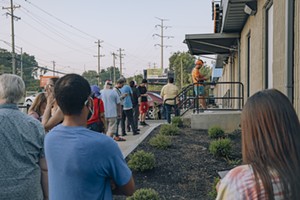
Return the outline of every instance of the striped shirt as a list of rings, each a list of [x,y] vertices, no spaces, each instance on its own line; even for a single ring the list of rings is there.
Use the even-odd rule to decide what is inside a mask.
[[[250,200],[266,199],[265,192],[263,185],[261,181],[259,181],[260,192],[258,193],[256,189],[256,183],[252,167],[249,165],[242,165],[233,169],[221,180],[217,190],[218,191],[217,200]],[[279,178],[275,176],[272,180],[274,195],[274,200],[283,200],[284,198],[282,188],[280,184]]]

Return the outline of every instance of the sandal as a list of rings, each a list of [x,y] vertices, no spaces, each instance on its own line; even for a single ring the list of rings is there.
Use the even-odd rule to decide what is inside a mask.
[[[118,141],[125,141],[127,140],[119,136],[113,138],[115,139],[113,140]]]

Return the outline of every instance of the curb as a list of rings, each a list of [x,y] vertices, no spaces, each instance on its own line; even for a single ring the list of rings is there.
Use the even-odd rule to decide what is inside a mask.
[[[150,125],[152,126],[148,129],[147,129],[145,133],[140,136],[142,137],[140,137],[135,141],[133,145],[132,145],[124,151],[122,153],[124,158],[125,158],[140,144],[153,130],[157,127],[163,123],[155,123]]]

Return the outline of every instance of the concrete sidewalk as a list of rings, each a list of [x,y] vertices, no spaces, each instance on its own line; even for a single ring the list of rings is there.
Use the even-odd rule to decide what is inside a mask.
[[[126,140],[127,141],[117,142],[123,154],[124,158],[125,158],[142,142],[152,131],[153,130],[161,124],[163,124],[167,122],[164,120],[149,120],[145,122],[149,124],[149,126],[139,126],[140,130],[140,134],[138,135],[132,135],[132,132],[127,132],[127,136],[123,136]]]

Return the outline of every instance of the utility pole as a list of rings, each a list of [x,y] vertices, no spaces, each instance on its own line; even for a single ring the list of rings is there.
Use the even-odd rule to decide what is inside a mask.
[[[118,52],[119,51],[120,65],[120,78],[122,75],[122,59],[125,54],[121,54],[123,53],[121,52],[125,50],[120,48],[119,48]]]
[[[164,26],[164,21],[168,21],[167,19],[163,19],[156,17],[157,19],[161,21],[161,24],[156,25],[155,27],[160,27],[161,29],[161,33],[159,34],[153,34],[153,36],[157,36],[160,37],[161,41],[161,43],[160,44],[156,44],[153,46],[160,46],[161,48],[161,69],[163,69],[163,57],[164,53],[163,52],[163,48],[172,47],[168,45],[164,45],[164,38],[170,39],[171,38],[175,38],[172,36],[164,36],[164,34],[163,30],[171,27],[169,26]]]
[[[97,56],[93,56],[98,58],[98,73],[97,71],[98,75],[98,83],[99,87],[101,83],[100,72],[101,72],[100,69],[100,58],[105,56],[103,55],[100,54],[101,43],[104,42],[99,40],[98,41],[94,43],[97,43],[98,51],[98,52]]]
[[[113,80],[114,86],[116,83],[116,70],[114,69],[116,69],[115,65],[116,55],[113,51],[112,56],[113,54]]]
[[[52,61],[53,65],[53,76],[55,76],[55,61]]]
[[[14,11],[16,8],[20,8],[20,5],[16,6],[13,5],[13,0],[11,0],[10,3],[11,3],[10,7],[2,7],[2,9],[6,9],[10,12],[6,13],[6,14],[11,16],[11,30],[12,36],[11,34],[12,40],[12,54],[11,52],[12,56],[12,73],[15,74],[16,74],[16,66],[15,49],[15,42],[14,25],[14,20],[17,19],[15,20],[20,20],[21,18],[14,15]]]
[[[182,56],[181,59],[181,90],[183,87],[183,67]]]

